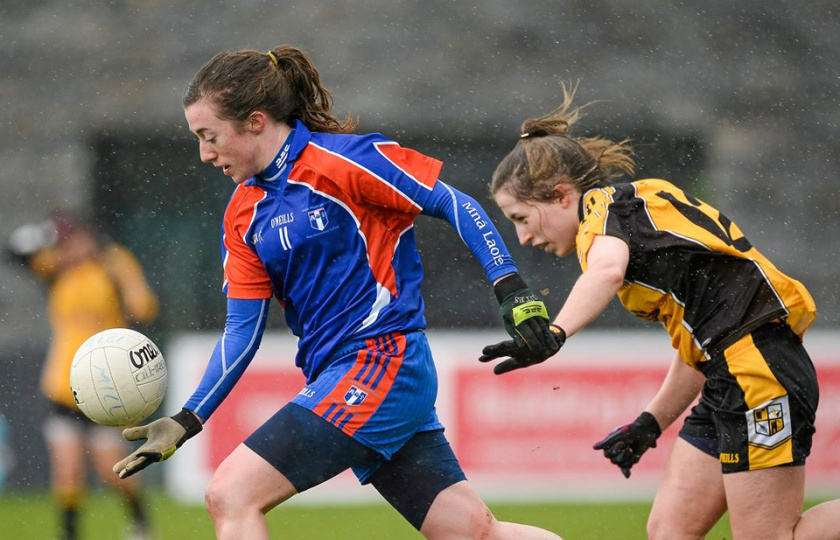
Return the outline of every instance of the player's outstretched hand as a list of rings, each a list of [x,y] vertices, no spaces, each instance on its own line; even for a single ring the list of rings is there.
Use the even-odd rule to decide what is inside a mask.
[[[557,342],[557,335],[549,328],[549,317],[545,304],[534,294],[530,290],[518,274],[511,274],[498,281],[494,286],[494,292],[500,304],[500,311],[507,333],[511,336],[518,347],[530,351],[531,356],[544,360],[557,352],[562,344]]]
[[[146,425],[130,428],[123,431],[123,437],[128,441],[147,440],[144,444],[113,467],[113,471],[121,478],[126,478],[154,463],[166,460],[187,440],[202,430],[202,424],[192,411],[184,409],[172,416],[156,420]]]
[[[494,366],[494,373],[500,375],[518,369],[544,362],[548,358],[556,354],[565,342],[565,333],[559,326],[551,325],[550,330],[554,340],[554,346],[544,348],[539,351],[534,351],[512,340],[505,341],[484,347],[482,356],[478,357],[480,362],[487,362],[501,358],[506,358]]]
[[[656,441],[661,434],[661,429],[655,417],[650,413],[645,411],[632,423],[616,428],[605,438],[592,446],[596,450],[602,450],[606,458],[619,467],[625,478],[629,478],[632,466],[636,464],[648,449],[656,447]]]

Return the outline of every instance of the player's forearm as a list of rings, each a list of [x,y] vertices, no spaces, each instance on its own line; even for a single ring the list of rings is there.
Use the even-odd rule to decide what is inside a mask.
[[[483,208],[476,200],[439,180],[429,197],[422,214],[445,220],[451,224],[482,266],[489,280],[495,284],[503,277],[518,271],[512,258],[497,229]]]
[[[701,373],[685,364],[677,354],[673,361],[658,393],[646,408],[656,419],[663,431],[675,421],[693,402],[703,386],[705,379]]]
[[[564,305],[553,322],[565,330],[567,337],[570,337],[589,324],[601,314],[623,284],[623,276],[613,270],[593,268],[582,274],[573,287]]]
[[[266,321],[270,299],[258,300],[240,300],[228,299],[228,314],[224,333],[214,350],[198,388],[183,407],[191,411],[205,422],[230,392],[253,358],[260,344]]]
[[[598,317],[623,285],[630,258],[629,247],[624,240],[613,236],[599,235],[593,241],[587,253],[583,266],[585,270],[573,287],[565,304],[553,323],[564,329],[567,337],[570,337]]]

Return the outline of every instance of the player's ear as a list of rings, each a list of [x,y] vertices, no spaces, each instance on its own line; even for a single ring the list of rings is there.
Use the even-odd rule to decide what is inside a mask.
[[[246,128],[254,134],[258,134],[262,132],[265,128],[267,120],[266,114],[261,111],[253,111],[246,122]]]
[[[570,184],[561,181],[554,185],[554,190],[556,197],[555,202],[564,206],[564,207],[572,203],[572,197],[569,196],[575,188]]]

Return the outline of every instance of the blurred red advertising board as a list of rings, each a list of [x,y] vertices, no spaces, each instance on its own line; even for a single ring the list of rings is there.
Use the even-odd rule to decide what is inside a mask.
[[[663,335],[646,333],[625,333],[618,339],[593,334],[576,337],[558,356],[541,365],[500,376],[493,375],[491,366],[478,364],[476,351],[499,336],[478,332],[429,333],[440,379],[438,412],[447,429],[447,435],[472,483],[487,497],[499,499],[641,498],[653,496],[682,420],[676,422],[634,468],[629,481],[592,446],[615,427],[632,421],[656,393],[673,355]],[[286,337],[267,336],[258,356],[205,427],[204,432],[178,451],[181,461],[168,467],[167,484],[177,497],[199,500],[215,468],[238,444],[301,390],[305,380],[294,365],[294,341]],[[808,487],[810,496],[840,493],[840,386],[840,346],[840,334],[823,334],[808,345],[820,378],[821,398],[813,450],[808,462]],[[168,397],[179,407],[196,386],[206,361],[196,350],[211,351],[215,341],[191,338],[175,348],[176,356],[167,356],[176,382]],[[356,479],[348,473],[308,493],[305,500],[350,500],[358,496]]]

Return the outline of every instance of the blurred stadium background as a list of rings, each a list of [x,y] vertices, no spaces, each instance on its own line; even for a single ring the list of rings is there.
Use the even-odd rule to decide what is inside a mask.
[[[840,208],[836,175],[840,169],[840,13],[835,2],[706,1],[700,4],[607,0],[444,1],[268,2],[257,0],[117,0],[96,3],[79,0],[4,0],[0,6],[0,237],[6,238],[15,226],[43,218],[54,208],[72,209],[96,218],[101,230],[138,252],[163,303],[161,318],[145,330],[163,341],[178,332],[221,329],[225,305],[219,290],[218,220],[232,188],[226,178],[198,160],[196,143],[184,123],[180,101],[187,82],[202,63],[218,51],[291,43],[307,50],[335,98],[336,110],[359,116],[362,131],[378,131],[445,161],[444,179],[481,199],[498,222],[502,217],[485,197],[487,181],[498,159],[516,142],[520,122],[560,104],[560,81],[581,80],[577,103],[601,100],[579,125],[580,133],[633,138],[638,155],[638,176],[665,177],[721,208],[781,268],[807,284],[821,308],[816,328],[830,332],[840,326],[836,262],[840,247]],[[14,464],[3,480],[7,491],[46,487],[46,459],[38,425],[37,377],[48,337],[41,288],[22,270],[0,265],[0,411],[9,427]],[[431,329],[499,329],[496,307],[480,269],[446,225],[421,219],[418,238],[426,266],[425,294]],[[551,261],[539,252],[519,249],[510,227],[501,229],[533,288],[545,291],[549,307],[556,310],[579,272],[575,260]],[[640,324],[614,306],[596,323],[601,329],[638,328]],[[274,309],[271,327],[282,333],[281,309]]]

